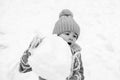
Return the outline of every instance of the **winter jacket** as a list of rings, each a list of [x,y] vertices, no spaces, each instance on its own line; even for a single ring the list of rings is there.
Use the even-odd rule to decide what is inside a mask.
[[[83,76],[84,72],[83,74],[84,71],[81,57],[81,51],[80,53],[81,49],[80,46],[77,44],[72,44],[74,45],[70,46],[71,50],[73,57],[72,55],[72,60],[71,73],[69,76],[68,78],[67,76],[67,80],[84,80],[84,74]]]
[[[30,55],[31,57],[31,50],[35,48],[37,48],[37,46],[41,43],[44,38],[40,38],[38,34],[37,36],[34,37],[27,50],[25,51],[20,60],[19,68],[19,72],[24,73],[32,71],[32,67],[28,64],[28,59]]]
[[[72,55],[72,62],[71,71],[69,72],[71,72],[69,76],[68,74],[68,78],[67,76],[66,80],[84,80],[83,69],[83,67],[81,57],[81,51],[80,53],[81,49],[80,46],[77,45],[77,44],[73,44],[75,45],[70,46]],[[30,55],[31,57],[31,50],[35,48],[37,48],[44,38],[39,38],[41,37],[36,36],[32,41],[30,44],[28,49],[24,52],[23,56],[22,56],[20,61],[19,72],[24,73],[32,71],[32,67],[28,64],[28,59]]]

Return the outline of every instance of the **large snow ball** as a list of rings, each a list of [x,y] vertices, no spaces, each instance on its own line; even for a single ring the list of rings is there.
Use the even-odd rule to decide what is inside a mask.
[[[49,80],[65,80],[70,74],[71,65],[72,61],[72,54],[69,46],[62,38],[55,35],[51,35],[47,36],[47,37],[43,39],[42,43],[37,47],[39,48],[34,49],[32,54],[30,58],[29,59],[29,63],[31,66],[34,72],[41,76],[42,77]]]

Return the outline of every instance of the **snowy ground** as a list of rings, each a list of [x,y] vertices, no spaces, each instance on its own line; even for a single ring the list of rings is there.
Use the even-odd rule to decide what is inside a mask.
[[[14,61],[17,61],[22,54],[23,52],[28,46],[34,35],[38,32],[45,34],[48,34],[52,32],[55,23],[58,19],[59,12],[63,9],[66,8],[70,9],[73,13],[74,14],[74,18],[81,28],[81,34],[78,41],[77,42],[81,45],[82,49],[82,56],[83,64],[84,68],[85,80],[120,80],[120,60],[119,56],[120,56],[120,26],[120,9],[120,1],[118,0],[0,0],[0,69],[1,74],[6,74],[3,72],[6,72],[8,68],[7,67],[11,64],[8,64]],[[0,75],[1,79],[2,75]]]

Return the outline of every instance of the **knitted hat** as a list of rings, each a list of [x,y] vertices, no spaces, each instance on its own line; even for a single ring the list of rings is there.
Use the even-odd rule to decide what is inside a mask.
[[[71,11],[67,9],[65,9],[63,10],[62,11],[59,15],[59,20],[57,21],[53,30],[53,34],[58,34],[58,35],[64,32],[69,31],[75,32],[79,37],[80,31],[79,25],[75,22],[74,18],[73,20],[73,15]]]

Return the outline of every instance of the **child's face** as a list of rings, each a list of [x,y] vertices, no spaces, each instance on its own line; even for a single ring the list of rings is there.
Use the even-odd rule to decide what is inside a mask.
[[[65,32],[59,35],[61,37],[70,45],[74,43],[76,42],[74,41],[76,41],[78,37],[76,33],[68,31],[66,32]]]

